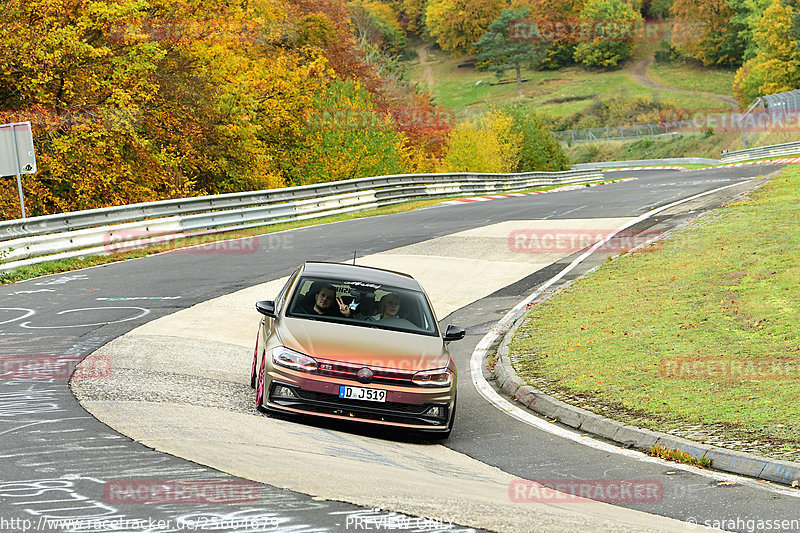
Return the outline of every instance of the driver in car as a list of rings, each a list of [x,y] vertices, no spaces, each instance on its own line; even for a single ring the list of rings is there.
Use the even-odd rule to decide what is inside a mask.
[[[331,285],[324,285],[314,296],[314,305],[310,310],[304,309],[303,313],[332,316],[340,316],[349,317],[351,311],[350,306],[345,303],[341,298],[336,298],[336,289]]]

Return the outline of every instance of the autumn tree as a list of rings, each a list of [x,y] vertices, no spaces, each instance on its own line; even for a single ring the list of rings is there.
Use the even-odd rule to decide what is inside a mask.
[[[487,31],[475,45],[477,50],[476,63],[478,69],[491,70],[500,79],[507,70],[515,69],[518,95],[522,95],[522,86],[521,69],[523,64],[530,63],[534,57],[534,50],[531,40],[516,37],[511,28],[520,23],[524,24],[530,13],[526,7],[519,9],[504,9],[498,17],[492,22]]]
[[[402,0],[402,6],[401,11],[406,21],[406,29],[410,32],[414,33],[421,36],[425,28],[425,24],[424,20],[425,16],[425,11],[427,0]]]
[[[633,50],[636,27],[643,23],[641,15],[622,0],[588,0],[579,14],[580,40],[575,49],[574,56],[576,61],[590,67],[613,67],[630,58]]]
[[[732,3],[728,0],[674,0],[671,10],[672,20],[672,43],[680,48],[683,53],[702,62],[706,66],[729,66],[740,65],[744,54],[746,43],[739,38],[740,33],[747,30],[742,17],[731,5],[746,10],[741,3]]]
[[[425,19],[428,32],[443,50],[452,51],[458,53],[475,53],[474,45],[486,31],[502,10],[505,5],[505,0],[429,0],[425,12]]]
[[[363,41],[379,48],[384,52],[399,54],[404,53],[406,48],[406,34],[397,19],[397,15],[390,6],[376,0],[354,0],[349,5],[357,36]]]
[[[511,0],[511,6],[517,8],[528,8],[531,15],[526,25],[518,24],[514,30],[518,38],[525,38],[532,43],[535,51],[534,64],[537,69],[544,70],[555,70],[574,63],[574,49],[577,41],[575,32],[578,15],[583,7],[583,0]]]
[[[757,48],[755,57],[747,61],[737,72],[734,82],[734,93],[742,105],[746,105],[756,97],[800,88],[800,49],[791,37],[794,11],[790,6],[786,6],[779,0],[773,0],[772,4],[765,10],[753,33],[753,37]]]
[[[745,61],[754,57],[757,51],[757,46],[753,37],[753,33],[757,26],[764,12],[767,8],[771,4],[772,0],[727,0],[727,5],[735,12],[731,19],[731,26],[738,29],[737,38],[742,47],[742,60]]]
[[[351,32],[351,13],[343,0],[96,0],[8,0],[0,14],[0,116],[4,122],[32,120],[40,173],[23,180],[32,215],[178,197],[279,187],[285,185],[428,168],[441,152],[450,122],[403,121],[397,117],[435,115],[430,96],[416,93],[397,80],[382,81],[377,70]],[[19,217],[16,193],[10,180],[0,181],[0,217]],[[392,20],[401,0],[362,0],[381,18]],[[326,108],[365,120],[356,128],[345,126],[341,116],[326,114]],[[324,118],[309,124],[311,115]]]
[[[392,116],[376,110],[369,93],[353,81],[338,81],[331,84],[325,92],[318,94],[316,99],[306,111],[304,138],[302,144],[297,145],[291,163],[286,170],[292,184],[298,185],[382,175],[403,173],[407,166],[404,137],[396,131]]]
[[[322,54],[338,78],[358,81],[364,88],[377,97],[381,94],[381,80],[373,66],[364,61],[364,53],[351,30],[351,14],[346,4],[341,0],[296,0],[288,7],[296,18],[311,14],[323,14],[330,22],[335,31],[335,39],[318,49]]]

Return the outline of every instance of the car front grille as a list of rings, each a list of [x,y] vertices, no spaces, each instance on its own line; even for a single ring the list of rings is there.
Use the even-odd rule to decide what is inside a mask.
[[[350,417],[365,420],[372,420],[393,423],[428,426],[432,428],[444,428],[448,419],[449,411],[445,405],[445,415],[442,419],[422,414],[434,405],[442,404],[406,404],[394,402],[373,402],[339,398],[338,395],[320,393],[291,387],[298,398],[275,397],[270,390],[269,401],[273,404],[306,412],[310,414],[316,413]]]
[[[366,366],[373,372],[373,377],[370,383],[379,383],[397,385],[413,385],[412,381],[415,371],[409,371],[364,365],[356,365],[337,361],[317,359],[318,363],[317,371],[318,375],[356,381],[358,371]]]
[[[409,404],[393,402],[367,402],[360,400],[346,399],[340,398],[336,395],[315,392],[298,389],[295,389],[295,393],[302,399],[318,402],[329,402],[338,406],[361,407],[369,407],[373,409],[414,414],[420,414],[426,411],[430,406],[429,404]]]

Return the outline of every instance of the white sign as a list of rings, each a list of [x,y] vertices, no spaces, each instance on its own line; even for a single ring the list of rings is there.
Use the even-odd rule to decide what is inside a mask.
[[[13,176],[20,174],[35,174],[37,170],[33,141],[31,122],[23,122],[10,124],[0,125],[0,177]]]

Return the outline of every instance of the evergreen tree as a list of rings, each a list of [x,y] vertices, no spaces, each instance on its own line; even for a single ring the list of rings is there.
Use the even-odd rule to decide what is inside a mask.
[[[504,9],[501,13],[491,24],[488,30],[475,45],[478,52],[476,59],[476,63],[479,69],[493,71],[499,80],[505,72],[512,69],[516,71],[516,75],[518,94],[522,95],[521,65],[532,61],[534,57],[534,47],[530,40],[517,38],[512,28],[519,24],[525,24],[530,14],[528,7],[517,9]]]

